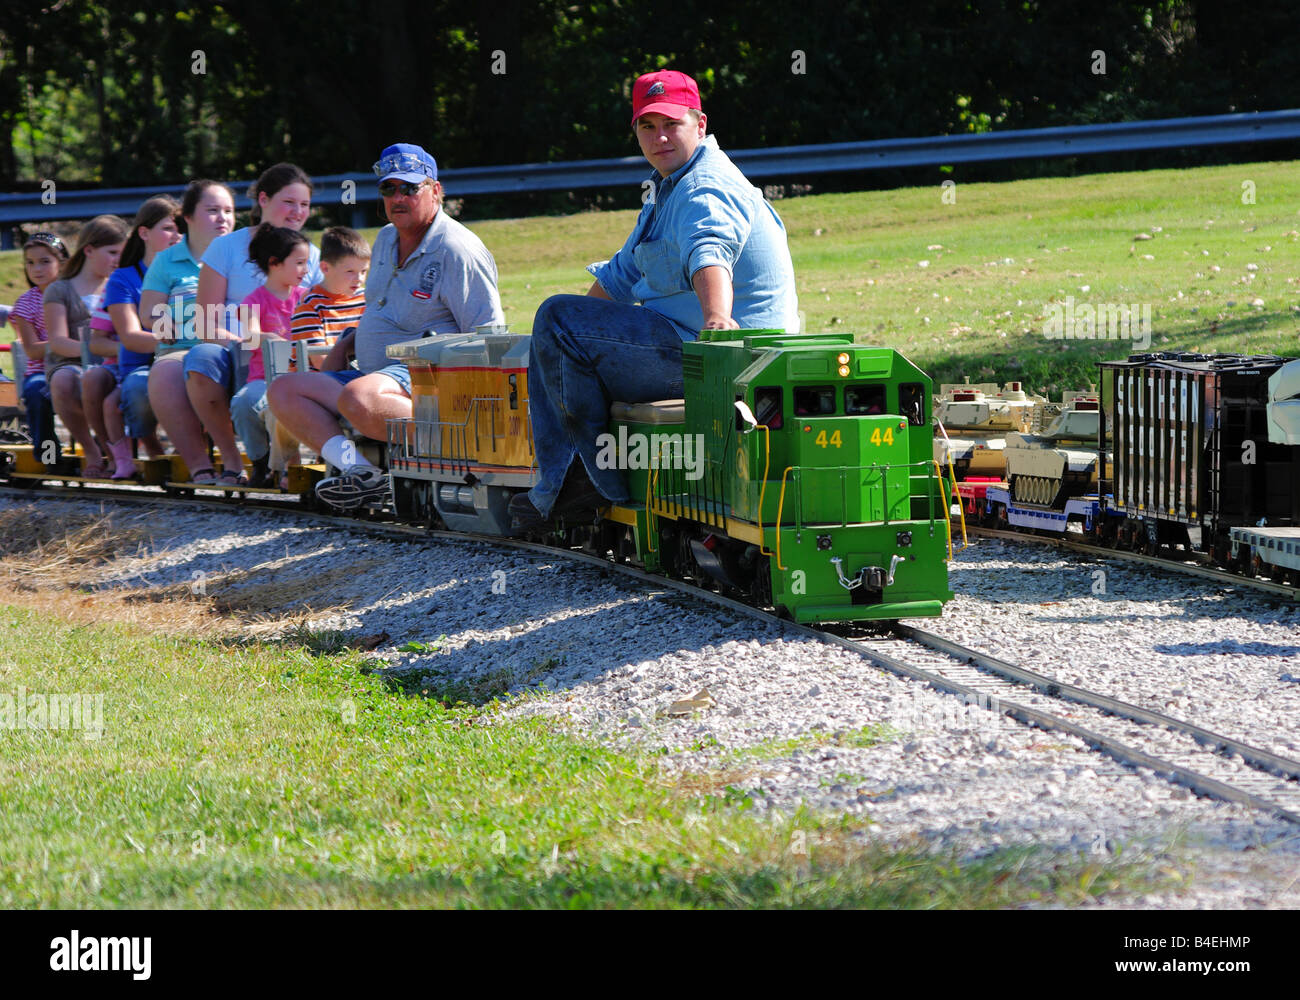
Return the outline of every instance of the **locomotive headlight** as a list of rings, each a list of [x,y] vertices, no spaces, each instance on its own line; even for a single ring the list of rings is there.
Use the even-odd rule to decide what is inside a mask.
[[[848,377],[850,373],[850,367],[846,364],[841,364],[838,369],[838,372],[841,377]]]
[[[847,352],[841,352],[837,357],[837,363],[840,365],[846,365],[849,363],[850,357]]]

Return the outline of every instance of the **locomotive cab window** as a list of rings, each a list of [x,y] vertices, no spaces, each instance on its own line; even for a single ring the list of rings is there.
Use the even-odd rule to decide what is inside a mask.
[[[874,385],[848,386],[845,391],[845,415],[872,415],[886,413],[886,386]]]
[[[834,387],[816,387],[796,386],[793,390],[794,409],[796,416],[815,416],[834,415],[836,412]]]
[[[925,403],[925,389],[922,383],[903,383],[899,388],[900,413],[906,417],[909,423],[918,427],[924,423]]]
[[[772,430],[780,430],[783,424],[782,387],[776,386],[756,388],[754,396],[755,403],[754,408],[755,418],[758,424],[766,426]]]

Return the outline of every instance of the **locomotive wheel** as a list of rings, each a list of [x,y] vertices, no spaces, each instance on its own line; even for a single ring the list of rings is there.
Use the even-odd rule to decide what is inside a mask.
[[[421,503],[422,517],[423,524],[427,531],[438,530],[441,526],[441,519],[434,502],[434,487],[431,483],[424,489]]]
[[[677,533],[677,550],[675,560],[676,569],[679,576],[684,578],[688,576],[698,580],[701,575],[696,568],[694,556],[690,546],[690,532],[687,528]]]
[[[677,577],[681,575],[681,568],[679,564],[680,554],[678,539],[679,532],[675,527],[667,526],[660,533],[661,564],[664,574],[671,577]]]

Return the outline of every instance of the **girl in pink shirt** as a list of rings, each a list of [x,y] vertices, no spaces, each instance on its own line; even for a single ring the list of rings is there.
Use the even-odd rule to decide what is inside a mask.
[[[250,314],[245,332],[247,346],[252,349],[247,383],[231,400],[232,421],[253,467],[253,486],[273,486],[280,482],[286,460],[284,451],[293,440],[283,435],[273,449],[266,424],[266,388],[261,341],[265,339],[291,339],[291,319],[301,300],[309,292],[301,283],[311,267],[309,256],[312,246],[298,230],[263,224],[250,240],[249,257],[266,276],[265,284],[251,292],[242,302]]]

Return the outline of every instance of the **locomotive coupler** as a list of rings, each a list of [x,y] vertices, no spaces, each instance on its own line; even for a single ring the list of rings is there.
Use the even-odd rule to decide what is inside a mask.
[[[897,564],[906,560],[901,556],[893,555],[887,574],[884,568],[874,566],[862,567],[854,578],[846,577],[842,567],[842,558],[838,556],[833,557],[829,560],[835,568],[838,576],[840,585],[847,590],[853,590],[865,584],[872,590],[883,590],[885,585],[893,586]]]

